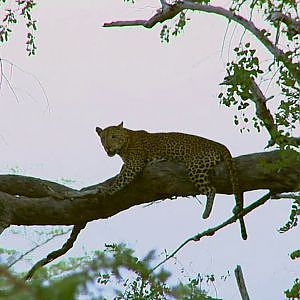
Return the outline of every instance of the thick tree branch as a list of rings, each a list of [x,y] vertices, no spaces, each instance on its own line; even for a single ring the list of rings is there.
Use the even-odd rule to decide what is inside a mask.
[[[287,145],[296,145],[294,146],[300,145],[300,137],[288,137],[284,136],[279,132],[272,115],[267,107],[267,100],[262,91],[253,78],[249,77],[248,80],[250,84],[250,90],[253,97],[250,99],[255,103],[256,113],[257,117],[262,121],[265,127],[268,131],[270,135],[271,139],[268,144],[268,146],[272,146],[276,143],[279,138]]]
[[[165,5],[164,7],[157,11],[157,13],[148,20],[117,21],[103,24],[103,27],[137,26],[143,26],[147,28],[151,28],[158,23],[162,23],[167,20],[175,17],[179,13],[184,10],[203,11],[201,12],[211,13],[223,16],[229,20],[233,20],[241,25],[247,30],[253,34],[269,51],[277,60],[282,62],[285,66],[291,73],[300,85],[300,69],[299,65],[294,63],[287,58],[285,52],[280,49],[274,44],[268,38],[265,34],[265,31],[259,29],[255,26],[253,22],[239,15],[237,15],[233,12],[222,7],[201,4],[196,1],[190,1],[182,0],[174,3]]]
[[[142,174],[138,177],[126,188],[112,196],[105,197],[101,194],[95,195],[87,195],[83,197],[71,199],[68,195],[71,191],[78,194],[87,193],[96,187],[107,186],[113,182],[114,177],[101,184],[92,186],[76,191],[59,184],[34,178],[14,175],[0,175],[0,223],[6,226],[13,225],[67,225],[82,224],[94,220],[108,218],[133,206],[158,200],[183,196],[193,196],[197,194],[195,187],[189,181],[183,164],[174,162],[163,161],[148,165]],[[261,189],[269,189],[274,194],[285,192],[300,191],[300,154],[294,151],[271,151],[273,152],[258,153],[246,155],[235,158],[238,170],[240,186],[242,191],[247,191]],[[225,165],[222,163],[214,168],[214,172],[211,176],[218,193],[231,194],[232,189]]]

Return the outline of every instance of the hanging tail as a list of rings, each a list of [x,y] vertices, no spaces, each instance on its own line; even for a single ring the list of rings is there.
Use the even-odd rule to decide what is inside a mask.
[[[235,215],[236,214],[237,214],[243,210],[244,205],[244,201],[243,194],[240,190],[239,187],[238,176],[235,164],[230,153],[228,149],[226,147],[226,154],[224,155],[224,159],[228,170],[229,170],[230,177],[232,185],[233,193],[235,196],[236,206],[233,211]],[[243,217],[242,217],[240,218],[239,218],[241,234],[242,237],[245,241],[247,238],[247,233],[245,223]]]

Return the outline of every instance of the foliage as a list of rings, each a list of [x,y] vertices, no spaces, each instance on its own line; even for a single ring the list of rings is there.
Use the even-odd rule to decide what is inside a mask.
[[[300,297],[300,279],[296,279],[294,282],[294,283],[291,289],[285,291],[285,294],[286,298],[291,299],[299,299]]]
[[[285,293],[285,294],[287,298],[298,299],[300,298],[300,279],[298,278],[297,277],[294,281],[292,288],[290,290],[286,290]],[[293,251],[290,255],[291,259],[295,260],[300,258],[300,249]]]
[[[296,197],[293,202],[290,213],[289,220],[286,224],[279,229],[279,233],[280,231],[282,233],[287,231],[294,227],[296,227],[298,223],[298,216],[300,213],[300,197]]]
[[[221,84],[222,85],[226,86],[226,93],[221,92],[218,96],[220,99],[220,103],[228,107],[232,106],[236,106],[239,111],[244,111],[249,108],[251,102],[254,96],[252,90],[253,81],[263,72],[260,67],[259,58],[255,55],[256,49],[250,49],[250,44],[249,42],[243,47],[241,46],[234,48],[237,58],[236,62],[233,61],[227,64],[226,70],[227,74]],[[242,118],[239,118],[236,114],[234,117],[234,124],[238,126],[241,122],[245,124],[249,122],[249,118],[247,117],[245,112],[242,112]],[[263,120],[259,120],[256,115],[252,117],[253,126],[259,133],[263,124]],[[242,133],[246,128],[249,132],[251,130],[244,125],[240,130]]]
[[[171,32],[171,30],[170,26],[166,25],[163,25],[163,26],[160,33],[160,38],[162,43],[164,42],[169,43],[170,41],[170,34],[175,37],[182,33],[184,28],[189,20],[190,19],[186,17],[186,11],[182,11],[173,23],[174,23],[174,28]]]
[[[26,50],[29,56],[35,54],[37,49],[35,41],[35,32],[37,29],[37,20],[32,17],[32,10],[37,3],[33,0],[24,0],[10,1],[6,6],[6,0],[0,0],[0,7],[4,11],[4,16],[0,25],[0,42],[2,43],[7,42],[12,31],[13,26],[17,24],[22,17],[24,19],[27,30]]]
[[[151,271],[151,265],[154,259],[154,251],[150,251],[147,256],[142,259],[138,259],[134,254],[133,250],[126,247],[122,244],[106,245],[105,251],[96,251],[93,256],[86,255],[82,257],[66,259],[47,268],[39,269],[34,278],[31,282],[25,284],[20,277],[21,274],[16,274],[8,271],[1,266],[0,269],[0,274],[5,276],[0,276],[0,298],[19,300],[20,299],[76,299],[79,295],[83,296],[87,296],[91,299],[146,299],[150,300],[169,299],[183,299],[214,300],[201,289],[201,283],[204,279],[200,276],[189,279],[188,283],[180,283],[174,286],[170,286],[167,281],[170,279],[170,273],[164,270],[155,273]]]

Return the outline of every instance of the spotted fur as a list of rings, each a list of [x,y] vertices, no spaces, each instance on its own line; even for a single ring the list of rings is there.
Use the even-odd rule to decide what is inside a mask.
[[[231,180],[236,200],[236,211],[239,212],[243,207],[243,195],[239,192],[238,185],[238,180],[235,167],[229,150],[222,144],[197,136],[181,133],[174,132],[164,133],[149,133],[145,131],[134,131],[124,128],[122,123],[117,126],[111,126],[104,129],[97,127],[96,130],[101,139],[101,143],[109,156],[113,156],[117,154],[121,157],[124,163],[120,173],[107,192],[113,194],[128,185],[145,167],[148,162],[162,159],[167,160],[179,161],[184,163],[188,172],[189,179],[193,182],[200,194],[207,195],[207,201],[205,210],[203,214],[203,218],[209,217],[213,204],[216,192],[216,188],[212,184],[209,179],[209,171],[217,164],[224,160],[229,171]],[[243,218],[240,218],[241,230],[243,239],[247,238],[245,226]]]

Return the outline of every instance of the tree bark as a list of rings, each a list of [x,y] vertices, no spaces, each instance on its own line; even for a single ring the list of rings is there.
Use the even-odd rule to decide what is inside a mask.
[[[162,199],[175,198],[181,196],[195,196],[198,192],[188,179],[184,165],[178,162],[162,161],[147,165],[143,172],[127,187],[112,196],[104,196],[100,193],[93,195],[83,195],[97,187],[106,187],[113,182],[115,176],[102,183],[84,188],[78,191],[56,183],[41,179],[16,175],[0,175],[0,226],[4,228],[10,225],[73,225],[110,217],[133,206]],[[265,189],[271,190],[275,194],[285,192],[296,192],[300,190],[300,154],[294,151],[278,151],[251,154],[233,158],[237,166],[240,187],[242,191]],[[211,174],[211,179],[219,194],[232,194],[232,187],[224,163],[216,166]],[[73,192],[82,196],[73,198],[66,196]]]

